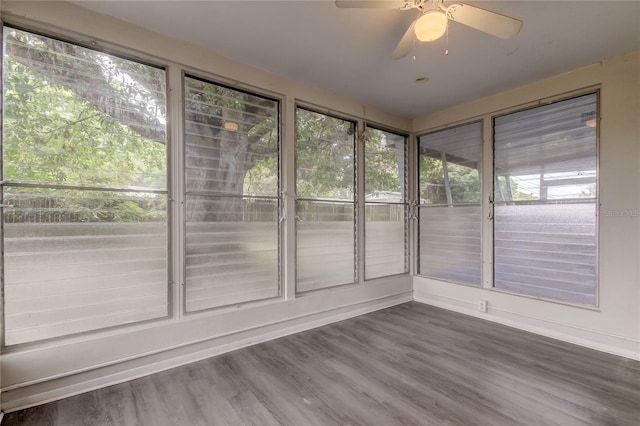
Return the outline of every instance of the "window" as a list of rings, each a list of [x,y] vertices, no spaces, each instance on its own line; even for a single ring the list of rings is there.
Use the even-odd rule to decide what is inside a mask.
[[[279,296],[280,292],[278,263],[279,259],[279,101],[209,82],[187,75],[184,80],[185,114],[186,247],[185,300],[187,312]]]
[[[297,129],[296,156],[296,233],[297,249],[296,257],[297,291],[302,292],[356,282],[355,195],[355,123],[297,107],[296,116]]]
[[[5,345],[11,345],[162,317],[168,314],[167,174],[165,70],[21,30],[4,27],[2,181],[4,268],[4,305]]]
[[[406,137],[390,132],[367,127],[367,137],[364,144],[365,188],[365,279],[369,279],[408,272],[407,242],[406,161]]]
[[[443,280],[480,286],[481,282],[481,203],[482,123],[476,122],[420,136],[418,140],[419,158],[418,172],[419,176],[419,247],[418,274]]]
[[[496,288],[524,294],[582,304],[596,305],[596,223],[597,201],[596,186],[597,178],[596,155],[597,93],[578,97],[494,118],[494,198],[495,202],[494,221],[494,284]]]

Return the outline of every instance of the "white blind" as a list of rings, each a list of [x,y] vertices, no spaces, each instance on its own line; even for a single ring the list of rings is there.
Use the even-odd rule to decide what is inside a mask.
[[[596,205],[594,201],[588,203],[516,205],[497,205],[495,209],[494,230],[495,240],[494,279],[496,288],[527,294],[585,304],[595,305],[596,277]]]
[[[428,207],[422,205],[419,209],[419,274],[443,280],[475,285],[481,285],[481,206]]]
[[[495,287],[515,292],[583,304],[595,305],[597,280],[596,215],[597,210],[596,189],[596,128],[597,94],[591,94],[495,118],[495,164],[494,275]]]
[[[5,343],[9,345],[44,339],[165,316],[167,312],[167,239],[165,223],[79,223],[60,222],[56,223],[5,223]]]
[[[296,202],[296,288],[297,292],[303,292],[353,283],[356,279],[355,246],[355,208],[353,203],[342,202],[312,201],[305,200]]]

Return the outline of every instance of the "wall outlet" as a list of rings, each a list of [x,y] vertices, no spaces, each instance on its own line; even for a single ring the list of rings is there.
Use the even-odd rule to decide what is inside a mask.
[[[488,305],[488,301],[484,300],[479,300],[478,303],[478,310],[482,312],[487,312]]]

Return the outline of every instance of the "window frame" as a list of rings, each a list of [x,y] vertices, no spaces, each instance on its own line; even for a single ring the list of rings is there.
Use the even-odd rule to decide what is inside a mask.
[[[484,284],[486,280],[484,272],[484,264],[486,261],[486,256],[484,247],[487,236],[485,235],[484,226],[486,218],[483,201],[486,197],[485,185],[486,173],[485,142],[484,137],[487,126],[484,119],[481,117],[461,121],[431,129],[427,131],[416,134],[415,139],[416,154],[415,155],[415,167],[416,183],[414,192],[416,195],[415,207],[416,227],[416,232],[415,275],[420,277],[476,289],[480,289],[485,288]],[[420,254],[421,250],[420,235],[421,222],[420,217],[420,212],[422,208],[436,208],[447,207],[444,205],[437,205],[429,206],[429,204],[420,202],[421,198],[420,189],[421,189],[420,174],[420,138],[424,136],[433,134],[450,129],[465,127],[476,124],[480,124],[480,158],[478,162],[480,169],[478,172],[480,196],[478,203],[457,203],[453,202],[450,207],[453,208],[457,204],[463,207],[477,204],[480,208],[480,241],[479,245],[480,251],[480,281],[477,285],[471,283],[440,278],[422,274],[420,270]]]
[[[358,171],[360,164],[359,130],[359,119],[343,114],[324,110],[320,107],[311,105],[299,101],[294,104],[294,135],[293,148],[294,154],[293,181],[294,187],[293,208],[295,213],[293,231],[295,242],[295,252],[293,256],[293,261],[295,273],[295,287],[294,291],[295,297],[354,286],[360,284],[360,240],[359,236],[360,230],[359,218],[360,214],[359,203],[360,183],[358,177]],[[352,222],[353,226],[353,242],[354,252],[353,259],[354,265],[352,282],[339,284],[301,291],[299,287],[298,272],[298,226],[297,203],[301,201],[332,201],[325,198],[312,199],[299,197],[297,192],[298,152],[298,109],[328,117],[334,119],[352,123],[354,132],[353,137],[353,168],[352,173],[353,193],[351,201],[340,201],[344,204],[349,204],[353,206]]]
[[[25,24],[21,19],[12,17],[8,19],[0,19],[0,25],[2,61],[4,62],[4,44],[5,32],[7,28],[29,33],[38,36],[69,44],[82,48],[160,70],[164,71],[165,97],[165,143],[164,156],[166,163],[164,190],[150,190],[144,192],[161,193],[166,196],[166,283],[167,307],[165,315],[133,322],[129,322],[30,341],[7,345],[5,339],[5,279],[3,273],[0,296],[0,313],[2,317],[0,335],[0,348],[16,349],[50,344],[54,342],[68,341],[86,336],[104,333],[111,333],[115,330],[129,330],[149,327],[150,325],[165,322],[175,317],[177,304],[173,291],[175,267],[173,260],[177,251],[173,248],[175,224],[175,217],[172,202],[175,196],[173,174],[174,159],[173,152],[174,140],[172,130],[172,121],[176,119],[173,114],[172,101],[175,97],[170,90],[170,83],[173,65],[165,59],[137,51],[106,41],[95,39],[87,41],[85,37],[69,31],[59,31],[30,21]],[[5,271],[5,247],[4,217],[0,221],[0,250],[0,270]],[[114,189],[124,193],[123,189],[104,187],[97,188],[78,186],[76,189],[87,190],[110,191]],[[4,124],[4,89],[0,101],[0,122]],[[0,68],[0,87],[4,88],[4,64]],[[0,203],[4,202],[3,198],[5,182],[0,182]],[[4,132],[0,132],[0,145],[4,146]],[[4,173],[4,161],[0,158],[0,172]],[[5,209],[0,207],[0,214]]]
[[[366,215],[366,208],[368,204],[389,205],[399,205],[404,206],[403,222],[404,232],[404,272],[393,273],[367,278],[366,243],[367,234],[366,231],[366,217],[363,217],[362,227],[363,231],[362,251],[363,253],[362,259],[363,267],[362,276],[365,283],[385,278],[409,274],[411,267],[411,252],[410,248],[411,242],[411,233],[410,218],[411,214],[410,189],[410,173],[411,175],[409,156],[410,134],[391,129],[386,127],[364,121],[363,125],[365,134],[370,129],[376,130],[382,132],[391,133],[404,139],[403,156],[404,154],[404,171],[403,182],[404,186],[403,201],[398,203],[366,201],[366,164],[367,160],[366,155],[366,140],[363,141],[363,145],[361,149],[361,161],[363,165],[362,182],[361,186],[363,191],[361,211]]]
[[[525,298],[596,311],[600,310],[600,193],[600,157],[601,105],[601,85],[597,85],[567,92],[563,94],[551,96],[527,103],[487,114],[491,127],[491,176],[486,176],[490,182],[491,192],[488,199],[489,209],[487,213],[490,218],[491,236],[490,242],[491,248],[491,275],[490,286],[485,288],[496,292]],[[495,188],[495,119],[501,117],[581,97],[595,94],[596,102],[596,113],[595,118],[596,122],[595,139],[595,182],[596,196],[594,200],[595,210],[595,301],[593,305],[580,303],[559,299],[522,293],[498,288],[495,285],[495,267],[494,254],[495,250],[494,215],[495,202],[494,198]]]
[[[179,260],[181,277],[180,300],[180,314],[185,317],[195,317],[218,311],[222,311],[234,306],[254,305],[275,300],[283,299],[284,295],[283,271],[284,233],[286,209],[282,186],[283,182],[283,112],[284,97],[237,81],[206,73],[180,65],[181,99],[180,121],[181,127],[181,145],[180,158],[181,174],[179,179],[182,200],[181,211],[182,218],[180,226],[181,230],[182,254]],[[187,233],[187,227],[186,212],[188,195],[205,197],[209,199],[224,197],[239,197],[235,195],[222,193],[208,194],[190,194],[187,188],[187,169],[185,112],[186,100],[186,82],[187,78],[253,96],[276,102],[277,106],[277,124],[276,128],[278,132],[277,165],[277,190],[275,196],[250,196],[250,198],[261,199],[272,199],[276,201],[277,225],[277,295],[244,301],[219,305],[191,311],[187,310],[187,267],[186,263]]]

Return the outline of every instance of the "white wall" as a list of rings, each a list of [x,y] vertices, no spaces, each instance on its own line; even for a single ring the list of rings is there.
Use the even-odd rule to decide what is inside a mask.
[[[185,316],[175,309],[172,318],[50,341],[6,348],[2,357],[2,408],[11,411],[119,382],[262,341],[407,301],[412,300],[412,280],[408,274],[318,292],[296,297],[294,280],[293,223],[287,223],[284,234],[283,298],[246,304]],[[301,101],[358,118],[363,112],[363,105],[335,94],[320,90],[229,60],[212,52],[149,32],[120,21],[66,3],[28,2],[2,2],[2,16],[6,23],[73,39],[101,48],[133,54],[168,67],[171,109],[181,110],[181,72],[188,69],[202,75],[218,76],[222,82],[268,92],[282,99],[284,163],[287,178],[284,183],[286,188],[293,188],[294,103]],[[411,124],[410,120],[395,117],[370,106],[366,106],[367,120],[409,133]],[[179,284],[172,287],[174,306],[181,306]],[[181,141],[180,126],[172,126],[171,135],[175,145]],[[181,227],[175,227],[173,241],[182,241]],[[173,282],[179,283],[179,267],[174,267]],[[287,217],[294,217],[293,203],[289,201]],[[174,165],[173,176],[181,175],[179,165]],[[175,264],[180,253],[176,249]]]
[[[422,277],[414,277],[415,300],[439,306],[590,347],[633,358],[640,359],[640,276],[638,266],[640,262],[640,173],[640,53],[635,52],[622,57],[611,58],[600,63],[449,109],[414,120],[413,128],[416,133],[472,118],[484,117],[487,128],[492,113],[509,109],[517,106],[534,105],[539,100],[551,97],[561,98],[572,92],[590,88],[599,88],[601,95],[601,114],[599,148],[599,191],[601,205],[599,215],[599,308],[591,309],[578,307],[509,294],[490,289],[490,281],[483,289],[435,281]],[[489,312],[483,315],[475,308],[480,298],[489,301]],[[491,133],[485,132],[485,153],[490,155]],[[486,257],[485,271],[491,271],[490,258]],[[486,254],[490,254],[490,245],[485,244]]]

